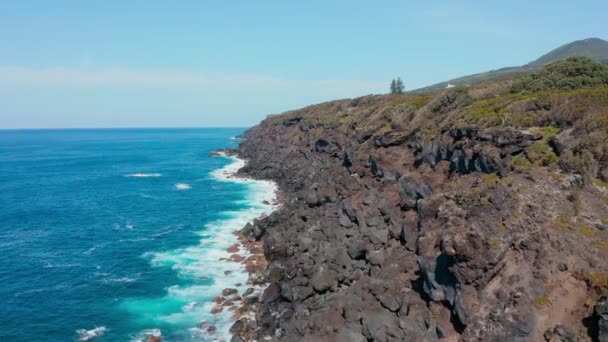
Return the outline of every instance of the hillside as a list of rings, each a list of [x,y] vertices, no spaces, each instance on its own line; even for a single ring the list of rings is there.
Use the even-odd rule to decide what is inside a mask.
[[[547,63],[556,61],[576,56],[587,57],[595,61],[603,63],[608,63],[608,42],[598,38],[587,38],[589,39],[580,40],[569,43],[559,47],[531,62],[522,66],[501,68],[501,69],[470,75],[457,78],[414,90],[411,92],[423,92],[447,88],[447,84],[456,85],[469,85],[481,82],[486,81],[515,76],[540,69]]]
[[[608,68],[585,59],[569,59],[549,66],[532,75],[512,81],[487,82],[470,87],[457,87],[426,94],[380,95],[323,103],[269,118],[250,131],[236,152],[249,162],[240,172],[250,177],[275,180],[281,188],[282,208],[241,231],[250,241],[263,241],[268,267],[262,275],[269,284],[259,302],[250,304],[257,310],[256,320],[242,318],[234,324],[235,341],[256,339],[274,341],[606,341],[608,337],[608,300],[601,296],[608,291],[608,165],[608,80],[577,82]],[[555,82],[529,86],[548,77]],[[575,85],[566,91],[561,84]]]
[[[575,56],[586,57],[599,62],[608,63],[608,42],[598,38],[587,38],[589,39],[579,40],[562,46],[540,57],[536,60],[526,65],[526,67],[541,67],[550,62],[564,59]]]

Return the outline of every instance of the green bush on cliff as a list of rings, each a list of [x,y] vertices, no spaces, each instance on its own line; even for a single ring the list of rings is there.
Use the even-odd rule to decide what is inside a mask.
[[[559,165],[566,172],[579,174],[583,176],[583,181],[587,184],[592,184],[594,178],[597,173],[598,164],[593,155],[589,150],[584,149],[580,152],[576,153],[571,150],[566,151],[559,157]]]
[[[536,92],[551,90],[557,90],[568,91],[581,88],[587,88],[608,85],[608,66],[595,62],[588,58],[584,57],[574,57],[549,64],[539,71],[521,78],[514,83],[511,88],[511,93]]]

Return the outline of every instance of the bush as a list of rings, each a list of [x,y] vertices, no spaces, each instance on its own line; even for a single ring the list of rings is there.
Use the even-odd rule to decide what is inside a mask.
[[[566,91],[582,88],[596,87],[602,85],[608,85],[608,66],[595,62],[588,58],[584,57],[574,57],[564,60],[555,62],[547,65],[541,70],[530,75],[525,76],[517,80],[512,86],[510,91],[513,93],[532,92],[537,92],[555,89]]]
[[[592,184],[597,173],[598,169],[598,164],[593,155],[589,150],[584,149],[581,153],[575,153],[570,150],[564,152],[559,159],[559,166],[566,172],[579,174],[583,176],[583,182],[588,185]]]

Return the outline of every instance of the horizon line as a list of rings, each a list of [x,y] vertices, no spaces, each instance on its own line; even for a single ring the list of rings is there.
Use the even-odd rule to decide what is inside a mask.
[[[249,126],[165,126],[147,126],[119,127],[36,127],[4,128],[0,128],[0,131],[10,131],[29,130],[33,131],[36,130],[116,130],[139,129],[210,129],[233,128],[250,128],[256,125],[251,125]]]

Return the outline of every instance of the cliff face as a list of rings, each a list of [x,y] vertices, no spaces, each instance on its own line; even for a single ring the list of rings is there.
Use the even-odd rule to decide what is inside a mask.
[[[251,177],[275,180],[281,186],[284,208],[246,228],[242,234],[253,240],[263,240],[268,263],[267,278],[269,286],[261,299],[256,328],[252,322],[238,325],[254,331],[256,339],[326,341],[541,341],[608,340],[608,304],[600,298],[608,287],[608,189],[601,179],[605,174],[603,145],[585,143],[605,126],[583,126],[581,122],[604,117],[608,111],[608,90],[601,87],[583,91],[517,95],[508,94],[509,82],[421,95],[374,96],[330,102],[269,118],[249,133],[237,152],[249,162],[241,172]]]

